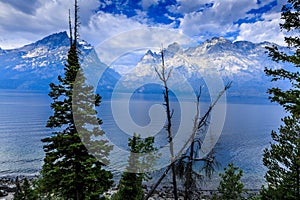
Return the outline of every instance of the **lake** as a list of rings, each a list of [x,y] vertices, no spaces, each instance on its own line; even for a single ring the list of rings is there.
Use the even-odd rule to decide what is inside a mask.
[[[41,139],[51,135],[51,130],[45,127],[48,118],[52,112],[49,106],[51,100],[45,93],[0,90],[0,177],[30,176],[37,175],[42,166],[44,154]],[[216,146],[215,145],[216,159],[220,164],[220,171],[230,162],[234,162],[235,165],[240,167],[244,172],[243,180],[248,188],[258,188],[263,182],[263,176],[266,170],[262,164],[262,157],[263,149],[269,146],[271,139],[270,134],[272,130],[277,130],[281,122],[280,118],[286,114],[281,107],[273,104],[235,104],[228,103],[224,128]],[[102,127],[107,134],[109,139],[126,150],[127,140],[128,136],[116,125],[111,113],[111,102],[103,101],[99,109],[99,115],[103,122]],[[156,100],[147,101],[143,99],[132,100],[130,104],[130,113],[134,122],[140,126],[145,126],[151,121],[148,113],[149,109],[152,105],[162,103],[158,97]],[[161,127],[153,132],[160,132],[156,135],[156,141],[158,146],[163,145],[166,137],[164,130]],[[174,107],[174,129],[179,129],[176,125],[180,117],[181,112],[177,111],[178,102],[171,105]],[[159,121],[152,122],[154,128],[161,125]],[[207,103],[201,103],[204,113]],[[120,116],[124,115],[124,110],[120,110]],[[217,172],[213,179],[217,179]],[[161,115],[156,118],[160,119]]]

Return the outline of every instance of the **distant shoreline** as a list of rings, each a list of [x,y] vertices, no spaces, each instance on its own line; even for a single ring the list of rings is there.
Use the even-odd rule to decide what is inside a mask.
[[[0,190],[1,190],[5,192],[4,198],[7,199],[13,199],[13,197],[16,191],[16,180],[17,179],[0,177]],[[163,199],[170,198],[173,196],[172,191],[172,185],[166,183],[162,183],[155,191],[152,196],[156,198],[157,199]],[[210,198],[211,197],[215,194],[219,194],[218,193],[217,187],[216,189],[203,189],[199,188],[194,194],[198,196]],[[258,195],[259,194],[261,189],[245,189],[248,191],[243,194],[246,196]],[[109,196],[112,196],[117,190],[117,188],[118,187],[114,186],[108,190],[108,191],[104,193]],[[30,182],[31,181],[32,181],[39,177],[27,177],[23,176],[18,179],[18,180],[21,184],[25,178],[28,178]],[[151,189],[151,185],[144,184],[143,188],[146,195]],[[184,188],[178,188],[179,195],[183,197],[184,192]]]

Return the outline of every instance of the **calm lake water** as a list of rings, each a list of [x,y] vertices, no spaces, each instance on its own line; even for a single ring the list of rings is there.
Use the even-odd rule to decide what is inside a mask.
[[[49,105],[51,100],[46,94],[40,93],[0,90],[0,177],[8,176],[33,175],[37,175],[41,167],[44,156],[41,139],[50,135],[52,131],[45,127],[46,122],[51,112]],[[276,130],[281,123],[280,118],[285,115],[284,111],[278,106],[270,104],[266,105],[252,104],[229,104],[227,106],[226,119],[222,134],[215,148],[216,158],[220,165],[220,170],[230,162],[233,162],[244,171],[244,180],[248,188],[258,188],[263,181],[263,176],[266,170],[262,164],[262,157],[263,149],[267,147],[271,140],[270,134],[272,130]],[[127,136],[117,126],[111,114],[110,102],[103,101],[99,109],[100,116],[103,121],[102,128],[108,133],[108,137],[117,144],[126,148],[127,142]],[[130,103],[130,112],[134,121],[141,126],[147,125],[150,119],[148,113],[150,106],[156,103],[162,103],[159,101],[147,101],[139,99]],[[159,145],[164,144],[165,135],[157,134],[156,141]],[[174,117],[175,125],[181,113],[175,110]],[[217,180],[217,174],[212,178]],[[175,109],[177,104],[174,104]]]

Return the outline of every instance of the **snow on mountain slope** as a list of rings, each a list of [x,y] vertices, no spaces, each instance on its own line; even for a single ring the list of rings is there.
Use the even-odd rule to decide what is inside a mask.
[[[164,51],[165,55],[165,64],[168,69],[173,69],[169,84],[171,89],[175,89],[182,92],[188,91],[190,85],[196,91],[200,85],[205,85],[204,77],[209,76],[214,77],[218,76],[222,78],[224,82],[233,81],[232,87],[228,92],[228,97],[261,97],[266,98],[266,94],[267,88],[273,86],[269,78],[265,76],[264,68],[279,68],[283,65],[274,62],[269,58],[264,47],[273,45],[267,42],[256,44],[245,41],[232,42],[221,37],[219,38],[214,38],[196,46],[184,49],[177,43],[170,44]],[[63,75],[63,70],[69,47],[69,38],[66,32],[62,32],[53,34],[36,42],[17,49],[7,50],[0,49],[0,89],[27,89],[48,90],[49,83],[57,81],[57,75]],[[112,92],[117,85],[119,91],[126,92],[150,92],[161,93],[161,86],[157,86],[160,82],[154,68],[161,66],[161,53],[148,50],[132,70],[121,75],[114,70],[115,68],[106,66],[97,55],[93,47],[85,41],[80,41],[79,45],[81,53],[80,56],[82,66],[88,75],[88,79],[92,80],[94,86],[98,86],[98,91],[105,92]],[[203,90],[203,94],[208,96],[208,91]],[[284,50],[289,51],[285,47],[279,47]]]
[[[228,92],[229,96],[243,97],[267,97],[266,90],[274,84],[270,82],[270,78],[266,77],[264,71],[265,67],[272,68],[279,68],[283,65],[273,62],[267,55],[265,46],[271,46],[272,44],[267,42],[256,44],[246,41],[232,42],[221,37],[222,38],[213,38],[195,47],[191,47],[187,49],[182,49],[180,45],[176,43],[170,44],[165,50],[165,64],[168,69],[173,68],[172,77],[174,81],[170,80],[170,87],[183,92],[186,88],[183,87],[184,78],[186,78],[188,83],[196,90],[201,85],[205,85],[204,76],[221,76],[224,82],[233,81],[232,87]],[[155,82],[159,83],[155,69],[161,65],[161,57],[160,53],[152,52],[149,50],[132,71],[126,74],[122,78],[122,87],[132,91],[135,87],[139,91],[145,91],[139,86],[145,83],[150,83]]]
[[[69,49],[69,38],[66,32],[59,32],[46,37],[36,42],[17,49],[9,50],[0,50],[0,89],[19,89],[42,90],[48,91],[50,82],[57,82],[57,75],[63,75],[68,51]],[[95,71],[97,67],[102,68],[108,68],[97,58],[91,58],[91,56],[97,57],[93,47],[85,41],[79,41],[80,57],[81,63],[88,55],[94,63],[89,63],[95,67]],[[112,81],[116,81],[119,75],[114,74],[113,70],[107,70],[108,76]],[[103,87],[112,87],[108,85],[103,85]],[[111,72],[113,75],[109,76]]]

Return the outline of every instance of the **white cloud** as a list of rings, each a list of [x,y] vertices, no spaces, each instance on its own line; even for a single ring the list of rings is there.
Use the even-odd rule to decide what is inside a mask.
[[[185,17],[180,19],[180,24],[179,28],[183,33],[202,41],[210,38],[214,36],[225,36],[229,33],[239,33],[241,28],[241,34],[246,34],[249,24],[242,24],[240,27],[236,22],[243,19],[247,19],[256,18],[262,14],[261,11],[257,13],[249,13],[249,11],[257,9],[258,10],[263,7],[270,4],[274,0],[264,0],[261,4],[257,4],[257,0],[214,0],[216,1],[208,0],[199,0],[194,2],[194,0],[178,0],[179,6],[170,8],[170,11],[180,13]],[[263,28],[267,33],[261,36],[261,40],[263,37],[266,41],[270,36],[270,40],[274,40],[279,41],[279,29],[275,29],[276,20],[271,22],[266,21],[257,23],[258,27],[263,23],[269,26]],[[278,12],[279,13],[283,2],[278,2],[276,7],[275,5],[270,12],[268,11],[269,14],[276,13],[279,20]],[[264,16],[264,20],[268,20],[266,13]],[[213,3],[213,5],[208,7],[204,6]],[[236,39],[232,35],[230,39]],[[266,29],[270,27],[270,31]],[[247,38],[251,38],[250,34]],[[275,34],[272,37],[271,34]],[[240,38],[244,36],[239,36]]]
[[[158,4],[158,0],[142,0],[141,3],[143,9],[146,10],[151,6],[153,5],[157,5]]]
[[[190,36],[205,36],[203,37],[220,36],[227,34],[225,33],[237,31],[238,27],[237,25],[234,25],[234,22],[239,21],[238,20],[247,16],[246,12],[253,8],[257,8],[256,0],[234,0],[236,1],[230,0],[218,0],[214,2],[212,7],[204,9],[203,11],[193,12],[185,14],[181,20],[180,27],[184,33]],[[202,1],[202,3],[210,3],[210,1]]]
[[[178,4],[179,5],[174,5],[169,7],[169,11],[171,12],[185,14],[201,10],[202,9],[204,9],[205,5],[205,4],[209,4],[214,2],[210,0],[177,0]]]
[[[136,29],[142,28],[146,28],[148,26],[132,19],[128,18],[124,15],[114,15],[109,13],[99,12],[98,13],[91,17],[91,18],[88,25],[81,28],[82,35],[86,36],[85,37],[84,39],[96,46],[96,45],[113,36],[121,33],[124,32]]]
[[[38,1],[40,0],[28,0],[24,1],[16,0],[8,0],[10,1],[4,0],[0,0],[0,2],[6,3],[9,4],[17,10],[18,10],[25,13],[30,14],[34,14],[37,7],[41,6],[41,2]]]
[[[2,2],[0,2],[1,11],[0,14],[0,48],[12,48],[19,47],[29,42],[33,42],[43,37],[53,33],[61,31],[68,30],[68,10],[71,8],[73,11],[74,4],[74,0],[53,0],[49,1],[37,0],[31,10],[25,9],[22,10],[17,6],[11,3],[10,4]],[[98,0],[79,0],[80,12],[80,20],[83,26],[87,25],[90,18],[94,13],[94,9],[98,7],[100,4]]]
[[[70,7],[73,11],[73,0],[53,0],[49,1],[46,1],[40,6],[29,12],[24,12],[12,5],[0,1],[0,6],[4,12],[0,12],[0,47],[4,49],[20,47],[31,42],[34,42],[48,35],[56,32],[68,30],[68,11]],[[124,15],[115,15],[108,13],[94,11],[102,4],[97,0],[79,0],[80,11],[79,12],[81,25],[80,30],[80,37],[95,46],[104,40],[121,33],[136,29],[140,29],[147,28],[149,25],[145,12],[139,12],[137,16],[130,18]],[[173,27],[173,24],[167,25],[161,25],[150,22],[153,25],[160,27],[169,28]],[[144,1],[148,5],[156,3],[156,0],[149,0],[148,2]]]
[[[251,41],[257,43],[267,41],[276,43],[280,45],[284,45],[284,35],[281,31],[280,33],[279,23],[281,22],[280,17],[280,13],[273,13],[271,14],[265,14],[261,17],[265,20],[263,21],[258,21],[254,23],[245,23],[240,26],[240,33],[236,40],[244,40]]]
[[[132,51],[144,49],[144,51],[155,48],[158,49],[162,43],[165,45],[169,45],[170,43],[177,42],[181,44],[186,44],[190,39],[183,35],[173,29],[170,29],[170,26],[158,25],[154,28],[149,27],[147,24],[144,24],[127,17],[124,15],[115,15],[107,13],[99,12],[98,11],[97,15],[93,16],[90,21],[89,25],[87,27],[83,27],[81,31],[85,38],[87,40],[94,45],[97,49],[98,54],[102,61],[108,64],[115,61],[120,56],[127,53]]]
[[[256,34],[257,41],[270,38],[277,41],[278,31],[275,17],[268,20],[268,15],[263,15],[265,22],[257,22],[253,24],[242,24],[240,27],[233,22],[246,17],[252,18],[255,14],[247,14],[247,11],[261,7],[271,2],[273,0],[264,0],[261,5],[257,5],[257,0],[177,0],[178,5],[168,7],[171,12],[182,14],[178,31],[192,37],[203,40],[216,36],[226,35],[229,32],[240,32],[238,39],[247,39],[253,41],[250,34]],[[29,0],[32,6],[23,5],[23,0],[20,4],[16,4],[17,0],[8,1],[0,0],[0,5],[1,9],[0,16],[0,48],[15,48],[35,41],[55,32],[68,30],[68,8],[73,9],[74,0]],[[144,29],[150,27],[156,27],[174,29],[175,25],[175,21],[171,24],[165,25],[155,23],[155,20],[147,18],[147,14],[146,9],[161,2],[163,0],[142,0],[138,3],[146,10],[135,10],[136,16],[129,18],[124,15],[117,15],[101,12],[95,12],[97,8],[112,4],[111,0],[100,1],[98,0],[79,0],[81,25],[80,32],[81,38],[96,46],[99,43],[106,39],[118,34],[137,29]],[[270,29],[263,34],[261,30],[256,30],[255,25],[260,26],[264,26],[264,30]],[[270,18],[272,12],[279,13],[281,5],[274,8],[269,14]],[[203,5],[214,2],[212,7],[207,8]],[[175,20],[171,14],[169,17]],[[257,31],[261,31],[260,35]]]
[[[83,26],[86,26],[89,22],[91,17],[95,14],[98,9],[99,5],[100,5],[99,0],[81,0],[81,2],[79,2],[80,7],[79,10],[80,17],[80,21]]]

